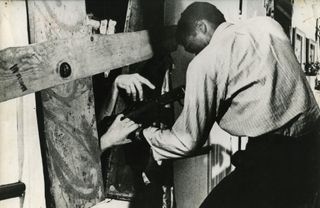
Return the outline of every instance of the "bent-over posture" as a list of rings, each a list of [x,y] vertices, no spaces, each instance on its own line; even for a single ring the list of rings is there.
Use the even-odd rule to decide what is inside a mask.
[[[220,127],[232,135],[249,137],[249,141],[245,151],[236,152],[232,157],[232,162],[237,168],[219,184],[210,194],[200,207],[227,208],[250,208],[277,207],[282,208],[305,207],[316,203],[319,185],[319,148],[320,130],[319,125],[320,111],[309,86],[291,47],[290,42],[279,24],[271,18],[259,17],[233,24],[226,22],[223,14],[214,6],[208,3],[197,2],[190,5],[181,15],[177,28],[177,40],[187,51],[197,54],[188,67],[184,105],[183,111],[171,129],[163,130],[151,127],[142,132],[152,148],[155,160],[182,157],[188,155],[204,144],[214,123],[218,123]]]

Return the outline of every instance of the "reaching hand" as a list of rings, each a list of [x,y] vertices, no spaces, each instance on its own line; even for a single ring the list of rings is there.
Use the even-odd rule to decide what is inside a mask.
[[[101,138],[101,149],[104,150],[107,148],[117,145],[125,144],[131,142],[131,140],[127,139],[127,136],[138,128],[139,128],[139,125],[127,118],[121,119],[124,117],[123,114],[119,114],[114,121],[107,131]]]
[[[155,89],[155,86],[148,80],[140,75],[136,73],[134,74],[126,74],[120,75],[116,78],[115,83],[118,88],[124,89],[129,96],[131,96],[134,101],[138,100],[139,98],[142,102],[143,98],[143,90],[142,85],[145,85],[152,89]]]

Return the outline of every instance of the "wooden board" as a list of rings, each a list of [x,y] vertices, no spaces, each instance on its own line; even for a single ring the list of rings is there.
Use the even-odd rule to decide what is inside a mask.
[[[0,102],[23,95],[82,78],[90,76],[141,61],[146,60],[152,57],[152,51],[147,31],[139,31],[141,32],[123,33],[112,35],[88,35],[84,34],[79,37],[72,37],[44,42],[23,47],[8,48],[4,50],[0,51]],[[50,3],[39,3],[45,5]],[[52,30],[47,32],[52,34]]]
[[[41,91],[38,95],[38,116],[41,140],[44,162],[44,168],[46,183],[46,199],[47,207],[67,208],[82,207],[90,207],[103,199],[103,185],[101,173],[100,158],[100,154],[97,135],[92,86],[91,78],[84,78]],[[72,39],[79,44],[87,44],[76,39],[84,35],[87,30],[85,26],[82,22],[85,17],[85,0],[67,1],[54,0],[48,1],[28,0],[28,7],[31,41],[36,42],[49,41],[66,38],[72,38],[65,42],[67,45]],[[61,54],[60,58],[64,57],[68,61],[72,60],[71,65],[75,76],[77,71],[90,71],[91,67],[85,68],[88,66],[98,66],[93,62],[87,63],[88,56],[85,50],[79,49],[80,45],[77,48],[78,51],[67,49]],[[54,51],[54,47],[50,48],[43,48],[42,54],[46,54],[46,52]],[[51,75],[47,72],[47,79],[42,79],[42,82],[50,82]],[[100,47],[99,51],[103,53],[104,49]],[[60,55],[56,51],[55,55]]]

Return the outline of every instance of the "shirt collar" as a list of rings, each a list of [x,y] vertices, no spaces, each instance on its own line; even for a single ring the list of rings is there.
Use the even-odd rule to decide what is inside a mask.
[[[218,38],[223,32],[223,31],[231,25],[233,24],[228,22],[224,22],[222,23],[218,26],[214,32],[210,41],[210,43],[214,42],[214,40]]]

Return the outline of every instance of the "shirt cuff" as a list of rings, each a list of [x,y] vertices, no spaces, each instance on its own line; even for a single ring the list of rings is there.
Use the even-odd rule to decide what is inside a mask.
[[[150,127],[145,129],[142,132],[143,135],[145,139],[148,143],[150,146],[152,151],[152,155],[155,161],[160,162],[161,164],[161,160],[164,159],[166,159],[158,153],[156,151],[154,146],[152,142],[152,134],[153,136],[158,129],[154,127]]]

